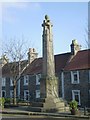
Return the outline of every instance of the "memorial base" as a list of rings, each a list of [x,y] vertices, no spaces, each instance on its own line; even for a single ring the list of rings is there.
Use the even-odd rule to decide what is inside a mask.
[[[69,111],[69,109],[68,105],[66,105],[65,101],[61,98],[58,97],[58,79],[55,77],[51,78],[45,78],[41,79],[40,84],[40,98],[37,99],[30,104],[32,105],[28,107],[28,110],[34,112],[60,112]]]

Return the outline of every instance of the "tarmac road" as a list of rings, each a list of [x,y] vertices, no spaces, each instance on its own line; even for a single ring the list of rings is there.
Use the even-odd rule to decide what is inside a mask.
[[[81,119],[83,118],[78,118],[64,117],[59,117],[45,116],[35,116],[31,115],[33,116],[21,115],[3,115],[3,118],[0,120],[90,120],[90,119],[85,119],[87,118],[83,119],[85,118]]]
[[[0,120],[87,120],[85,119],[77,119],[65,118],[3,118]],[[89,118],[88,120],[90,120]]]

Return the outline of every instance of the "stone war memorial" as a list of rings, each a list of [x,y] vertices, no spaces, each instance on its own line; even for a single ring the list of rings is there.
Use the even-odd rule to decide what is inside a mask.
[[[43,45],[43,61],[42,76],[40,80],[40,98],[39,98],[32,102],[32,105],[27,108],[31,111],[42,112],[61,112],[68,111],[69,108],[68,105],[67,106],[62,98],[59,98],[58,93],[58,79],[55,75],[55,64],[54,60],[53,45],[53,39],[52,28],[53,26],[48,16],[49,15],[45,15],[45,20],[44,18],[42,26],[43,28],[43,33],[42,37]]]

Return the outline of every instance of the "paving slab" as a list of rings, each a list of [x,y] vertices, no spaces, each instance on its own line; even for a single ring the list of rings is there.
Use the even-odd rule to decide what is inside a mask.
[[[8,114],[12,115],[10,114],[15,115],[22,115],[20,116],[26,115],[27,117],[27,115],[31,117],[31,116],[34,117],[32,116],[36,117],[34,116],[38,117],[36,116],[41,117],[42,116],[47,117],[58,118],[62,117],[63,118],[67,118],[67,120],[69,119],[73,120],[72,119],[74,120],[75,119],[79,120],[80,119],[88,120],[86,119],[90,120],[90,116],[84,115],[83,114],[77,115],[71,115],[70,112],[54,113],[50,113],[38,112],[33,112],[22,110],[19,108],[15,108],[17,107],[13,108],[5,108],[4,110],[0,111],[1,114]]]

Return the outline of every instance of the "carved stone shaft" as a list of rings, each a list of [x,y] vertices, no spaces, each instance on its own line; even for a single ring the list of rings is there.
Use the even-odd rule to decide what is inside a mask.
[[[51,23],[48,17],[46,16],[45,15],[45,20],[44,20],[42,25],[43,29],[43,36],[42,34],[43,40],[43,76],[50,78],[51,76],[51,79],[54,75],[55,77],[55,68],[54,61],[53,46],[53,42],[52,27],[53,25]]]

